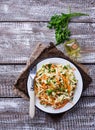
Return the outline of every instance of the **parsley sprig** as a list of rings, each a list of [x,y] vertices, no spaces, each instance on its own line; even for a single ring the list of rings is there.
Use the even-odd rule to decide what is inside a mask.
[[[55,29],[55,35],[56,41],[56,45],[58,45],[65,42],[67,40],[69,40],[71,32],[69,28],[68,29],[69,20],[70,22],[71,18],[81,16],[89,16],[87,14],[81,13],[72,13],[66,14],[62,13],[61,15],[56,15],[52,16],[49,23],[48,24],[48,28],[51,29]]]

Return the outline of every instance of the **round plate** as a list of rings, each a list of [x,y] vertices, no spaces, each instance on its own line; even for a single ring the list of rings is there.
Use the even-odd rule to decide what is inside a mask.
[[[78,101],[81,95],[83,87],[83,84],[82,77],[79,71],[74,64],[73,64],[69,61],[65,59],[59,58],[50,58],[46,59],[42,61],[37,64],[37,72],[42,66],[43,65],[52,63],[66,65],[66,64],[70,64],[71,67],[75,68],[75,69],[74,73],[76,78],[78,81],[77,87],[75,91],[74,96],[72,101],[67,103],[65,106],[59,109],[55,109],[49,106],[46,107],[40,104],[39,100],[37,97],[36,100],[35,105],[41,110],[48,113],[56,114],[60,113],[65,112],[73,107]],[[30,87],[28,86],[31,86],[31,82],[30,73],[29,75],[27,84],[28,94],[30,93],[29,89],[30,91]]]

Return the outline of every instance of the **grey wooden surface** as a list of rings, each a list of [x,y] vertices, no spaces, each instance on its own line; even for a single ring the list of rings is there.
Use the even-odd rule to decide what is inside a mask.
[[[95,130],[95,0],[55,0],[17,0],[19,1],[11,0],[0,0],[0,130],[58,130]],[[15,95],[12,90],[13,84],[18,76],[25,66],[25,64],[35,46],[37,42],[42,42],[47,45],[50,41],[55,42],[54,31],[47,28],[47,23],[52,15],[56,13],[59,14],[63,12],[68,13],[68,6],[72,7],[71,8],[72,12],[77,12],[88,13],[90,16],[77,18],[72,19],[69,25],[70,30],[71,28],[72,35],[71,37],[77,39],[82,49],[81,56],[78,60],[86,66],[89,70],[88,74],[92,77],[92,82],[87,89],[83,92],[80,100],[74,108],[64,114],[58,115],[53,116],[43,112],[36,108],[36,115],[34,119],[30,119],[28,114],[28,110],[29,102]],[[64,51],[62,45],[57,47],[63,51]]]

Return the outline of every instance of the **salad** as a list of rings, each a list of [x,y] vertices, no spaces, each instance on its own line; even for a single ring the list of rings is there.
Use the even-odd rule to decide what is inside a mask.
[[[50,106],[54,108],[54,109],[58,109],[64,107],[67,103],[73,99],[74,93],[77,86],[77,84],[78,80],[76,78],[74,74],[75,68],[72,68],[69,64],[65,65],[57,64],[46,64],[42,66],[41,69],[39,69],[36,75],[34,85],[34,89],[36,97],[39,98],[40,102],[40,104],[44,105],[45,106]]]

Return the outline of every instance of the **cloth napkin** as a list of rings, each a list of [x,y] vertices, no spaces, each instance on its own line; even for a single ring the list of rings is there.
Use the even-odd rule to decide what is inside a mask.
[[[15,82],[14,85],[13,89],[15,94],[22,97],[26,99],[29,99],[27,88],[27,81],[30,70],[32,68],[36,65],[37,65],[37,63],[44,59],[49,58],[55,57],[59,57],[67,60],[73,63],[79,70],[82,76],[83,80],[83,89],[86,89],[88,87],[92,80],[88,74],[87,73],[87,68],[83,66],[83,65],[73,61],[68,57],[64,55],[64,53],[57,49],[55,45],[52,43],[48,44],[50,45],[41,44],[43,43],[38,43],[34,49],[34,50],[31,55],[24,69]]]

